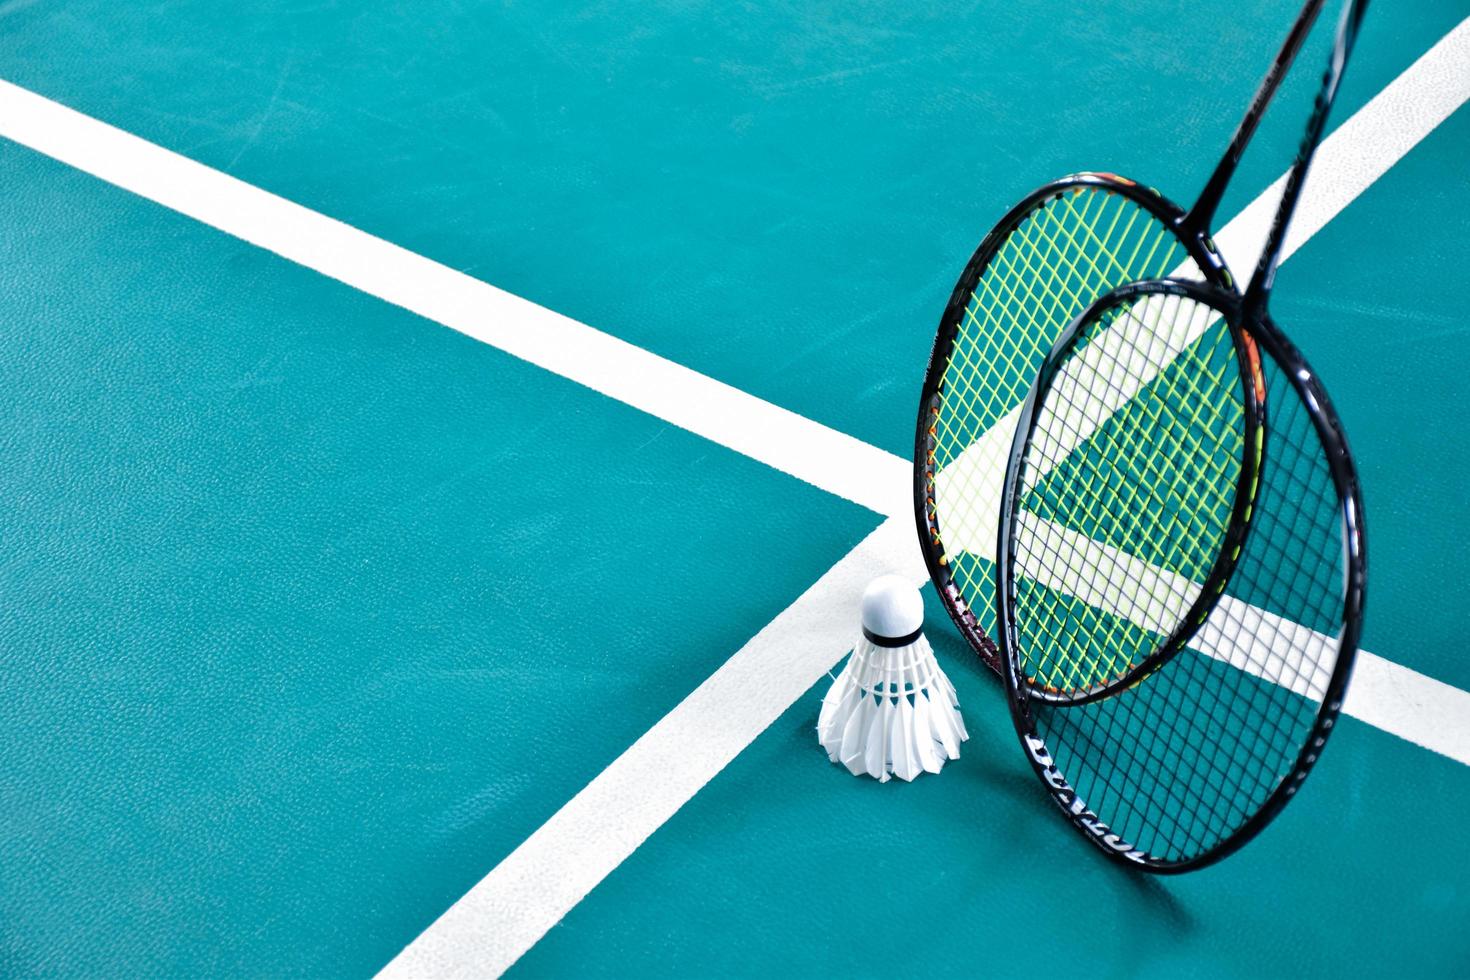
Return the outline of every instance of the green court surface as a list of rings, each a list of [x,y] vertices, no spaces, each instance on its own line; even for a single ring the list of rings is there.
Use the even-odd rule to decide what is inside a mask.
[[[1097,976],[1470,975],[1470,844],[1458,825],[1470,798],[1470,663],[1464,658],[1466,398],[1470,111],[1459,107],[1394,151],[1395,130],[1357,140],[1390,161],[1283,264],[1272,309],[1331,390],[1359,461],[1369,522],[1369,600],[1363,648],[1430,685],[1433,704],[1405,687],[1386,714],[1434,725],[1437,752],[1391,724],[1346,717],[1300,798],[1239,855],[1193,876],[1140,878],[1105,863],[1059,820],[1018,750],[999,685],[967,649],[928,588],[928,634],[959,693],[972,739],[941,775],[880,785],[829,764],[813,732],[825,675],[741,738],[732,762],[674,745],[687,793],[648,773],[647,797],[582,792],[754,639],[780,652],[785,612],[888,517],[777,462],[785,429],[722,414],[705,428],[687,423],[717,382],[906,459],[925,359],[952,283],[981,235],[1033,185],[1084,168],[1129,174],[1187,202],[1201,185],[1294,12],[1294,3],[1137,0],[1065,16],[1035,0],[948,6],[889,3],[568,5],[555,3],[0,3],[0,441],[6,461],[0,517],[0,976],[373,976],[512,855],[532,854],[570,800],[597,831],[571,859],[516,865],[533,885],[457,923],[485,973],[537,976],[1013,975],[1051,966]],[[172,152],[438,263],[712,378],[668,395],[658,415],[385,300],[403,264],[349,284],[284,255],[301,235],[272,224],[272,245],[120,182],[116,153],[17,122],[28,92],[143,139],[150,167]],[[1465,3],[1379,0],[1370,11],[1333,122],[1343,125],[1445,38],[1468,52]],[[1320,26],[1242,165],[1221,220],[1253,201],[1289,163],[1327,45]],[[834,668],[857,631],[794,630],[791,647],[827,643]],[[1470,93],[1470,57],[1425,84]],[[539,312],[508,325],[535,340],[556,318]],[[727,705],[698,703],[700,724],[724,733]]]

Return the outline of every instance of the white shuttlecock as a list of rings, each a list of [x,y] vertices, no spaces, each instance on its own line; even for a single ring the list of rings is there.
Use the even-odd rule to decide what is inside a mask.
[[[885,782],[893,775],[909,782],[922,772],[938,773],[946,760],[959,758],[959,743],[968,739],[952,684],[939,667],[929,643],[922,633],[923,601],[918,589],[902,577],[890,575],[875,579],[865,591],[861,602],[862,632],[847,663],[823,700],[817,727],[819,740],[833,762],[840,762],[856,775],[867,774]]]

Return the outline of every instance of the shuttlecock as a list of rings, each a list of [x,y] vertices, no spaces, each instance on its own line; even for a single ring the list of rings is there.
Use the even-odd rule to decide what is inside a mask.
[[[823,700],[817,727],[819,740],[833,762],[840,762],[855,775],[867,774],[885,782],[893,775],[909,782],[922,772],[938,773],[946,760],[959,758],[959,743],[968,739],[952,684],[939,667],[929,643],[922,634],[923,602],[918,589],[900,576],[888,575],[872,581],[861,601],[862,634],[844,668]]]

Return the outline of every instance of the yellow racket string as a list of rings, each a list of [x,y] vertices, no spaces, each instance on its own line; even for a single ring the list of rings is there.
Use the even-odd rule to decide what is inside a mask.
[[[954,342],[932,414],[929,504],[939,536],[937,542],[957,597],[976,617],[983,631],[994,636],[994,558],[1000,489],[1015,416],[1045,355],[1062,331],[1097,298],[1125,282],[1167,275],[1186,261],[1186,251],[1170,227],[1130,198],[1101,186],[1078,186],[1039,203],[1014,226],[981,275],[955,325]]]

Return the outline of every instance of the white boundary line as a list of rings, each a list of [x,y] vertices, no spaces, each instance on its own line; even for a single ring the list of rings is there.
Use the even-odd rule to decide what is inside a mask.
[[[506,970],[583,898],[830,669],[850,647],[863,587],[880,573],[902,573],[918,584],[928,579],[910,519],[890,517],[824,575],[489,873],[383,970],[378,977],[493,976]]]
[[[869,568],[902,572],[917,582],[927,581],[904,501],[902,513],[895,514],[551,818],[383,969],[380,978],[495,975],[506,970],[848,651],[851,643],[854,604]],[[1470,97],[1470,19],[1465,20],[1324,141],[1283,251],[1283,261]],[[1343,712],[1470,766],[1470,694],[1361,650]],[[1215,236],[1231,267],[1249,269],[1264,240],[1281,183],[1279,179]],[[760,678],[773,699],[752,704],[738,677]],[[774,661],[792,683],[778,692],[763,669]],[[708,744],[711,751],[695,753],[693,747]],[[812,635],[818,622],[825,634]]]
[[[0,135],[382,300],[434,321],[884,515],[906,512],[911,506],[907,484],[908,461],[393,244],[149,142],[0,79]]]
[[[854,598],[877,571],[900,570],[918,582],[926,579],[910,529],[907,461],[96,120],[0,80],[0,134],[39,152],[619,400],[890,518],[565,806],[393,961],[383,972],[393,975],[485,974],[506,969],[842,656],[850,645]],[[1288,256],[1470,97],[1470,19],[1459,25],[1324,142],[1285,249]],[[1401,737],[1470,765],[1470,695],[1363,651],[1345,711]],[[1219,233],[1217,243],[1236,268],[1263,240],[1279,180]]]

